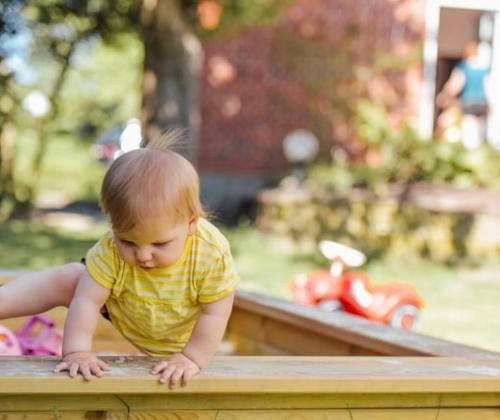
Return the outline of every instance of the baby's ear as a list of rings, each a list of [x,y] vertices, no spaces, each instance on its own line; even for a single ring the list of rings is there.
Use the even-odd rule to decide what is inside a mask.
[[[188,232],[191,235],[195,233],[196,231],[198,220],[199,219],[193,216],[189,219]]]

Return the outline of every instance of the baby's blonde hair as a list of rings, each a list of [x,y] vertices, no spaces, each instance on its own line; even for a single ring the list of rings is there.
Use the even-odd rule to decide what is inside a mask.
[[[160,217],[173,225],[187,220],[193,217],[197,219],[206,215],[200,201],[199,178],[195,169],[190,162],[178,153],[172,150],[173,146],[179,143],[182,135],[178,130],[166,132],[162,137],[149,143],[143,148],[126,153],[114,161],[106,173],[101,190],[101,206],[106,215],[110,218],[113,228],[120,232],[126,232],[138,225],[146,226],[154,219]]]

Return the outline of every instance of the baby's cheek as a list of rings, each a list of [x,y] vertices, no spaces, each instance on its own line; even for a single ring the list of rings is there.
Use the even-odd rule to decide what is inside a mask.
[[[123,260],[128,263],[131,263],[133,260],[133,255],[132,251],[129,250],[123,246],[118,246],[120,245],[117,246],[118,252]]]

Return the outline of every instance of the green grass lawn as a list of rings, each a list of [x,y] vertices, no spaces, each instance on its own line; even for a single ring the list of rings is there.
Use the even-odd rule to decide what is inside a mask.
[[[81,257],[85,256],[86,252],[106,230],[106,223],[99,223],[92,229],[87,232],[75,231],[59,228],[46,226],[39,222],[16,221],[0,225],[0,269],[38,270],[72,261],[79,261]]]

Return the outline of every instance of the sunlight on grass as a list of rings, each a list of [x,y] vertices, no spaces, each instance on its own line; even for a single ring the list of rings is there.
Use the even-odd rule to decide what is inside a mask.
[[[63,229],[50,228],[36,222],[26,222],[17,221],[0,226],[0,267],[6,269],[40,270],[51,266],[79,260],[96,241],[107,229],[106,223],[99,223],[92,229],[85,233],[76,235]]]
[[[380,261],[372,262],[366,267],[366,271],[371,275],[375,282],[382,282],[396,279],[412,283],[424,298],[425,304],[422,315],[422,324],[421,333],[492,350],[500,351],[500,337],[497,333],[499,325],[496,313],[500,296],[500,264],[492,265],[488,268],[484,267],[474,270],[463,268],[456,268],[439,265],[420,259],[409,261],[387,259]],[[484,279],[479,280],[478,276]]]
[[[102,163],[98,161],[91,155],[89,143],[80,142],[72,138],[60,137],[54,139],[49,145],[44,163],[44,168],[41,179],[41,190],[50,191],[63,191],[68,195],[70,200],[95,200],[98,196],[102,179],[106,168]]]
[[[301,273],[305,273],[319,268],[316,262],[309,256],[303,257],[291,254],[289,245],[280,239],[266,236],[249,227],[242,227],[233,229],[223,229],[231,244],[232,250],[241,279],[241,287],[247,290],[263,293],[282,298],[291,299],[291,293],[287,284],[296,276]]]

